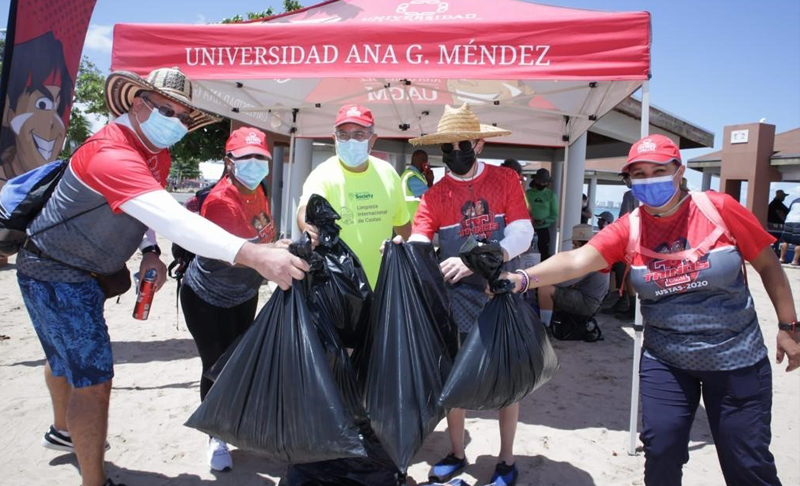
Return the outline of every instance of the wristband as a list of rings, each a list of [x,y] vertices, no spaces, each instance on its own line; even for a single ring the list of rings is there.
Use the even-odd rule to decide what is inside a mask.
[[[140,250],[143,257],[146,254],[151,252],[156,254],[156,255],[160,257],[161,255],[161,251],[158,245],[151,245]]]
[[[779,321],[778,326],[779,330],[794,332],[800,331],[800,323],[796,320],[789,323],[780,323]]]
[[[528,291],[530,282],[529,277],[525,271],[521,269],[519,269],[514,272],[515,273],[519,274],[522,278],[522,284],[521,289],[518,293],[524,293]]]

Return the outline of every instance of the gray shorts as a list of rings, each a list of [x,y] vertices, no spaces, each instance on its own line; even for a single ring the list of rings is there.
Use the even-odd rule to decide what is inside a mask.
[[[593,299],[588,297],[577,289],[556,287],[553,299],[555,309],[564,311],[576,315],[590,317],[594,315],[599,309],[601,303]]]

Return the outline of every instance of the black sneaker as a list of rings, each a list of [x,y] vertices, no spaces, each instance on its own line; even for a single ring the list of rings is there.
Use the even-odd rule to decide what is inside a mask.
[[[468,465],[466,458],[459,458],[451,453],[434,465],[429,474],[429,481],[433,483],[445,483],[462,471]]]
[[[515,486],[518,478],[518,470],[516,467],[516,463],[510,466],[504,461],[497,464],[490,484],[486,486]]]
[[[50,429],[44,434],[41,443],[45,448],[65,452],[74,452],[74,447],[70,436],[66,436],[61,433],[51,425]],[[110,449],[110,444],[106,441],[105,446],[106,451]]]

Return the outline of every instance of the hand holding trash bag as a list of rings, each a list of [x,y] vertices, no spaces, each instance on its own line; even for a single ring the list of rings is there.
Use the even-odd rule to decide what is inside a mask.
[[[360,260],[339,236],[340,227],[336,222],[340,217],[324,197],[314,194],[310,198],[306,206],[306,222],[314,226],[318,232],[318,242],[315,252],[322,256],[330,277],[327,289],[321,289],[320,292],[327,292],[329,298],[338,300],[335,306],[339,311],[333,322],[345,346],[354,349],[363,339],[367,328],[372,300],[372,291]]]
[[[499,410],[514,404],[551,379],[558,369],[558,361],[544,328],[529,306],[513,293],[513,285],[507,280],[499,278],[503,263],[502,248],[495,242],[489,243],[481,242],[471,237],[462,247],[460,255],[465,264],[476,273],[489,281],[489,287],[495,295],[485,306],[461,347],[439,400],[445,408],[460,408],[472,410]]]
[[[364,457],[366,453],[357,429],[329,366],[329,356],[321,339],[308,304],[308,286],[312,284],[310,278],[305,281],[294,281],[289,291],[275,291],[233,353],[205,399],[185,424],[245,449],[264,454],[272,459],[295,463],[312,462],[348,457]],[[307,238],[303,245],[292,245],[290,251],[311,263],[312,273],[323,265],[319,257],[311,253],[311,243]]]

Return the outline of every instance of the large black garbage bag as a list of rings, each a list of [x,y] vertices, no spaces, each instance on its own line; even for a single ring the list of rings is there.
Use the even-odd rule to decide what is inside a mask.
[[[514,404],[551,379],[559,368],[558,361],[543,325],[519,295],[512,292],[509,280],[498,279],[503,262],[502,251],[498,243],[484,243],[471,239],[462,247],[460,256],[469,269],[487,279],[495,296],[486,305],[463,343],[441,396],[440,403],[446,408],[460,408],[474,410],[498,410]]]
[[[365,457],[366,451],[347,404],[355,399],[344,400],[330,366],[331,356],[322,340],[307,302],[313,270],[305,281],[295,281],[289,291],[277,290],[262,310],[225,365],[217,380],[201,405],[185,424],[245,449],[261,453],[273,459],[295,463],[313,462],[348,457]],[[296,254],[310,260],[310,244],[306,241],[306,255],[293,248]],[[349,388],[357,389],[350,369],[351,378]]]
[[[405,473],[409,461],[421,446],[424,439],[444,416],[444,410],[437,401],[451,366],[447,337],[441,330],[436,320],[449,308],[443,281],[432,245],[423,243],[386,244],[374,296],[368,333],[363,346],[357,350],[356,363],[359,381],[364,391],[364,400],[371,424],[381,444],[401,472]],[[452,321],[446,320],[445,325],[452,325]]]
[[[319,244],[314,251],[324,258],[324,263],[331,277],[327,285],[317,287],[310,297],[312,301],[317,298],[328,299],[336,298],[339,302],[335,307],[334,323],[341,339],[347,348],[354,348],[360,344],[364,337],[369,319],[372,291],[362,265],[358,258],[339,236],[340,227],[336,222],[340,217],[324,197],[313,194],[306,205],[306,221],[319,229]]]

